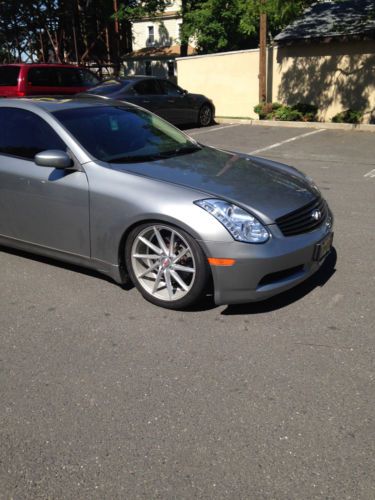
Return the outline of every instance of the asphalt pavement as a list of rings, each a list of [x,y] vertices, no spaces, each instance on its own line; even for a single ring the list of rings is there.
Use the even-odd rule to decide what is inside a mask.
[[[224,125],[187,131],[198,141],[225,149],[251,152],[296,166],[315,179],[335,214],[335,250],[319,273],[298,288],[263,303],[215,307],[207,302],[190,312],[165,311],[144,301],[135,289],[125,290],[95,272],[15,251],[0,249],[0,499],[303,499],[375,499],[374,348],[375,326],[375,134],[364,132],[264,127],[245,125]]]

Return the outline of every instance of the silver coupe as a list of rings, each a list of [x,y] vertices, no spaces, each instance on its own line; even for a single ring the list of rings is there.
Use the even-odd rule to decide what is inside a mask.
[[[230,304],[262,300],[295,286],[317,271],[331,249],[333,219],[329,207],[312,180],[292,167],[243,154],[219,150],[198,143],[159,117],[137,106],[117,101],[88,98],[68,99],[7,99],[0,102],[0,244],[93,268],[111,277],[121,285],[130,279],[145,298],[157,305],[175,309],[185,308],[196,302],[206,293],[213,293],[216,304]]]

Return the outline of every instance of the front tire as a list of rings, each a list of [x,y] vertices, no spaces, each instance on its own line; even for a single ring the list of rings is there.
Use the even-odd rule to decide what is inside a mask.
[[[207,103],[202,105],[199,111],[198,116],[198,125],[201,127],[206,127],[212,124],[213,122],[213,111],[212,107],[208,104]]]
[[[158,306],[171,309],[184,309],[194,304],[202,296],[207,283],[209,274],[207,261],[202,250],[196,241],[185,231],[172,225],[155,222],[143,224],[133,229],[127,240],[125,251],[126,264],[130,276],[134,284],[143,296],[147,300]]]

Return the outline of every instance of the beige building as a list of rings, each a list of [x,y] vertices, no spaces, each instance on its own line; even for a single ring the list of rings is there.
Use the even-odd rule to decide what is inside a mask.
[[[132,26],[133,38],[133,53],[129,54],[124,60],[125,74],[144,74],[162,77],[166,77],[172,80],[176,80],[176,59],[180,54],[180,28],[182,23],[182,19],[180,15],[181,1],[177,0],[175,1],[170,1],[170,5],[166,7],[165,11],[152,17],[147,17],[134,22]],[[195,52],[193,47],[189,45],[188,52],[189,56]]]
[[[134,22],[132,27],[133,37],[133,50],[136,51],[146,48],[167,47],[174,45],[179,44],[180,28],[182,21],[179,13],[181,5],[181,1],[170,2],[170,6],[166,7],[165,11],[156,17],[147,18]]]

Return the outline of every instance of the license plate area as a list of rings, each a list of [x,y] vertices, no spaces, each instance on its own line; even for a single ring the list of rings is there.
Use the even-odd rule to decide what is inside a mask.
[[[316,244],[314,249],[313,260],[315,261],[319,261],[323,259],[330,251],[332,247],[333,239],[333,233],[330,233],[324,237],[320,242]]]

